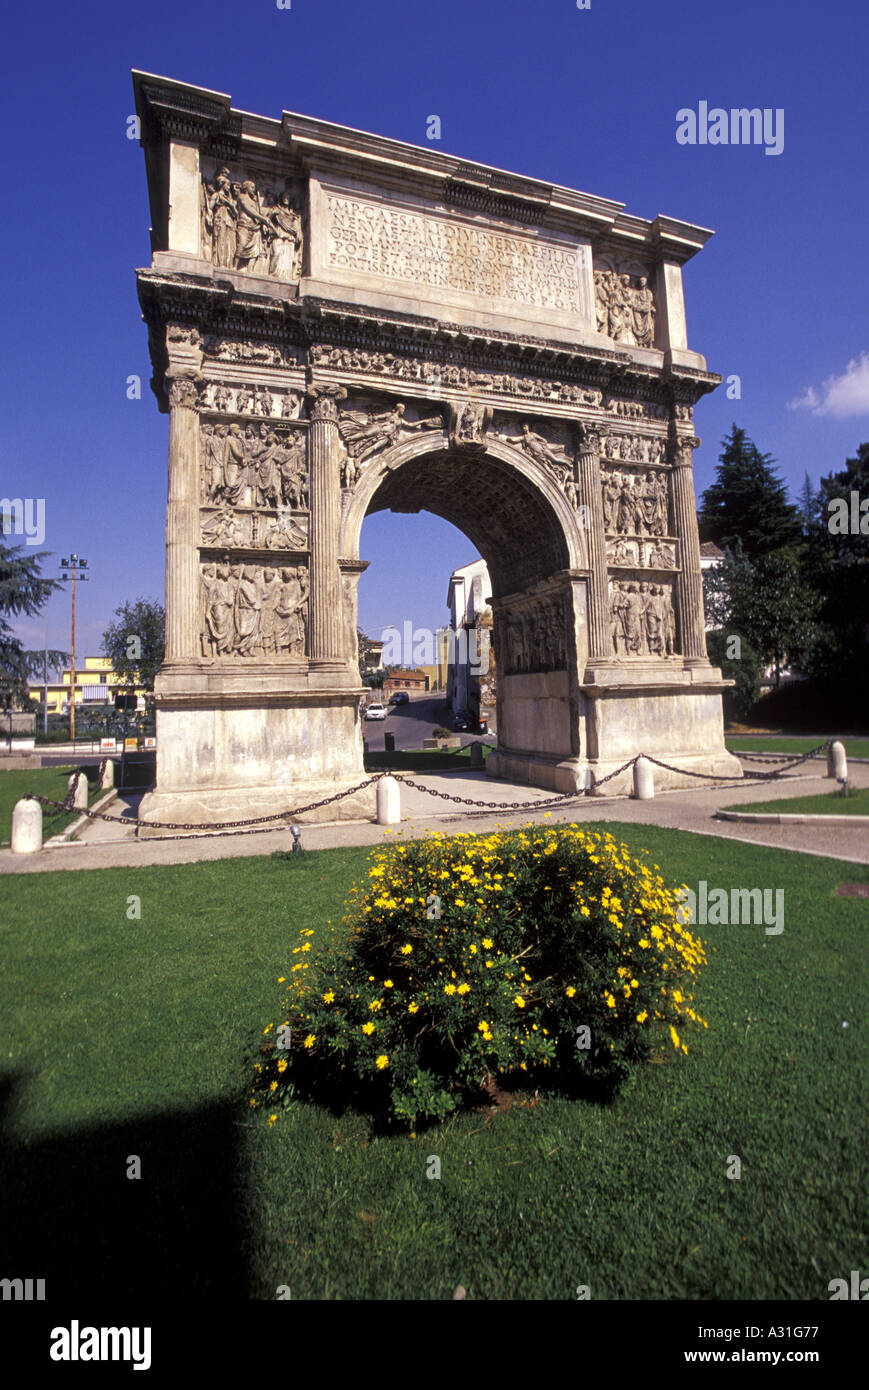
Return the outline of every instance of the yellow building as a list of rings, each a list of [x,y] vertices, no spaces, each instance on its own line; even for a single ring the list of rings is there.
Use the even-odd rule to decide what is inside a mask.
[[[137,708],[145,709],[145,687],[138,684],[130,685],[113,670],[110,658],[102,656],[84,658],[83,667],[76,665],[75,698],[76,709],[104,707],[113,707],[116,694],[134,693],[137,697]],[[62,714],[68,712],[70,695],[71,669],[66,667],[61,673],[61,681],[47,684],[47,703],[49,714]],[[31,680],[28,684],[28,694],[41,705],[46,692],[45,682]]]

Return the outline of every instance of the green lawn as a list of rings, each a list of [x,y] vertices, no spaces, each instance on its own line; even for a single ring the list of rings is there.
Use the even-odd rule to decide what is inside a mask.
[[[801,737],[790,737],[727,735],[725,739],[727,748],[734,752],[765,752],[787,754],[797,757],[815,748],[825,740],[820,736],[815,738]],[[845,736],[840,741],[844,744],[847,755],[856,758],[869,758],[869,739],[853,738]]]
[[[837,790],[820,794],[765,802],[735,804],[722,809],[733,811],[787,814],[840,814],[869,815],[869,788],[852,790],[846,798]]]
[[[0,843],[8,845],[11,837],[11,818],[15,803],[29,793],[45,796],[54,800],[63,801],[66,795],[68,778],[74,769],[70,766],[35,769],[7,770],[0,771]],[[51,808],[43,806],[43,832],[45,840],[59,832],[78,818],[79,813],[59,814]],[[93,767],[84,769],[89,777],[89,803],[96,799],[94,789],[97,769]]]
[[[368,851],[355,849],[164,867],[9,876],[3,885],[1,1002],[4,1112],[0,1171],[5,1269],[46,1276],[50,1287],[157,1297],[270,1298],[285,1284],[296,1299],[447,1298],[459,1282],[473,1299],[573,1298],[580,1283],[597,1299],[828,1299],[828,1280],[868,1266],[865,1239],[866,1146],[860,1132],[865,1106],[866,901],[835,896],[841,879],[869,881],[869,869],[657,828],[609,825],[635,852],[646,845],[668,880],[785,889],[785,931],[768,937],[761,926],[701,928],[710,956],[697,996],[709,1030],[688,1037],[689,1056],[646,1067],[611,1106],[550,1097],[499,1115],[469,1113],[416,1137],[374,1134],[364,1118],[305,1104],[281,1112],[274,1127],[248,1107],[250,1058],[276,1014],[299,928],[310,925],[322,942],[352,882],[364,874]],[[730,1154],[742,1160],[741,1180],[725,1177]],[[425,1177],[430,1155],[441,1159],[441,1179]],[[142,1161],[139,1181],[125,1176],[133,1155]]]

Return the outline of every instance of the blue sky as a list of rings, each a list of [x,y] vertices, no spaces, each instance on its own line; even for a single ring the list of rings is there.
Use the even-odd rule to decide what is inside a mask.
[[[775,459],[794,493],[804,478],[836,470],[869,434],[867,275],[867,13],[852,1],[744,0],[687,6],[679,0],[595,0],[583,11],[571,0],[441,0],[423,5],[406,0],[293,0],[288,11],[267,0],[218,5],[200,0],[153,0],[146,6],[86,2],[73,7],[10,7],[5,14],[2,93],[9,206],[3,227],[4,325],[1,344],[5,407],[0,415],[0,495],[45,498],[47,573],[72,548],[88,558],[92,579],[77,596],[77,653],[95,654],[115,604],[141,596],[163,598],[167,425],[147,386],[150,370],[133,269],[147,263],[149,218],[142,150],[125,136],[135,67],[229,93],[237,107],[276,117],[285,108],[424,145],[428,115],[442,117],[441,150],[616,199],[640,217],[663,212],[715,229],[717,235],[684,271],[689,342],[717,373],[741,377],[742,400],[726,400],[723,387],[697,407],[697,492],[712,480],[721,439],[735,420]],[[475,554],[468,539],[435,517],[380,514],[365,521],[362,555],[372,563],[360,586],[360,621],[372,634],[391,622],[434,627],[444,621],[448,574]],[[699,104],[784,109],[784,152],[770,157],[760,146],[678,145],[676,112]],[[51,599],[43,619],[17,625],[27,646],[69,646],[69,601],[65,592]],[[142,400],[126,400],[125,379],[133,372],[143,377]]]

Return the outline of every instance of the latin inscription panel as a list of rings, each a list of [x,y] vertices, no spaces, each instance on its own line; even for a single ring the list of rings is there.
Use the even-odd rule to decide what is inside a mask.
[[[376,276],[383,281],[396,281],[437,291],[435,297],[451,300],[457,295],[529,307],[557,314],[590,318],[587,289],[588,248],[579,241],[510,233],[493,226],[475,225],[465,220],[323,191],[325,223],[322,247],[326,268]]]

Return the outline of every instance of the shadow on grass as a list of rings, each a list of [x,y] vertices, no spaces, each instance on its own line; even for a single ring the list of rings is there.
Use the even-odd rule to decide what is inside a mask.
[[[0,1087],[0,1276],[46,1278],[46,1298],[54,1301],[65,1295],[145,1299],[249,1296],[249,1271],[242,1251],[245,1222],[239,1186],[239,1130],[233,1122],[239,1111],[224,1104],[146,1117],[114,1126],[87,1128],[29,1143],[10,1135],[16,1095],[28,1085],[24,1074],[3,1077]],[[131,1154],[141,1159],[141,1178],[132,1180],[127,1174]]]
[[[364,1119],[374,1137],[414,1130],[418,1135],[441,1125],[444,1118],[420,1115],[412,1124],[391,1115],[390,1095],[396,1078],[387,1071],[381,1077],[363,1079],[336,1057],[325,1058],[263,1046],[250,1059],[262,1062],[263,1070],[256,1088],[261,1104],[270,1107],[298,1103],[314,1105],[338,1120],[352,1114]],[[540,1101],[557,1097],[605,1107],[612,1104],[629,1079],[614,1067],[583,1068],[562,1066],[517,1071],[491,1078],[488,1085],[478,1087],[459,1087],[454,1090],[455,1107],[451,1114],[504,1109],[516,1101],[539,1095]],[[442,1049],[420,1049],[419,1068],[430,1071],[445,1089],[450,1089],[451,1075],[444,1069]],[[290,1062],[286,1071],[279,1075],[273,1063],[282,1058]],[[268,1090],[273,1079],[279,1081],[276,1092]]]

